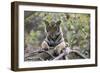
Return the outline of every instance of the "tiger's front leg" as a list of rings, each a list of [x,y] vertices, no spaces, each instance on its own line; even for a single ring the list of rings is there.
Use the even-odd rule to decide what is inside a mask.
[[[55,52],[55,53],[59,55],[65,47],[66,45],[64,41],[59,44],[54,48]]]
[[[44,50],[48,50],[49,48],[49,46],[47,42],[45,41],[43,41],[41,45],[43,51]]]

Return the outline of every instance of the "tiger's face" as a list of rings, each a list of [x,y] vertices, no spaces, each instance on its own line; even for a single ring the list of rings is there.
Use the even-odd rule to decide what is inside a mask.
[[[61,21],[56,21],[58,22],[52,21],[50,23],[47,21],[45,21],[46,27],[46,31],[48,35],[51,35],[55,34],[60,31],[60,27]]]

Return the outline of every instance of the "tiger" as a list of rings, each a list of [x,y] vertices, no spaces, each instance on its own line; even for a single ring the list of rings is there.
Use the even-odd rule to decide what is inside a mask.
[[[43,50],[47,50],[51,48],[49,47],[54,47],[54,51],[58,54],[60,54],[62,51],[66,46],[66,45],[63,35],[62,29],[60,25],[61,25],[61,21],[60,20],[58,21],[50,21],[52,22],[44,21],[44,22],[46,26],[45,29],[46,37],[43,41],[41,45],[41,46]]]

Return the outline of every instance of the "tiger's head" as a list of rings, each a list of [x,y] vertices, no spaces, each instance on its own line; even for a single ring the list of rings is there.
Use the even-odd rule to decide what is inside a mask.
[[[47,22],[49,21],[44,21],[46,25],[46,32],[50,35],[58,33],[60,31],[60,27],[61,21],[59,20],[60,21],[55,21]]]

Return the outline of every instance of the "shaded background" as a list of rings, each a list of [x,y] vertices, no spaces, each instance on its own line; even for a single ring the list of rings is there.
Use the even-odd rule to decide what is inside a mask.
[[[25,54],[28,53],[29,53],[37,49],[37,48],[41,48],[41,44],[43,40],[44,40],[46,36],[45,31],[45,27],[44,20],[48,21],[49,22],[53,20],[56,21],[61,20],[62,24],[61,22],[61,26],[64,36],[65,42],[68,42],[70,47],[72,48],[70,49],[75,49],[79,51],[83,54],[88,58],[90,57],[90,16],[89,14],[75,13],[59,13],[55,12],[57,13],[53,12],[54,13],[50,12],[42,12],[28,11],[24,11],[24,25],[25,23],[24,28],[24,40]]]

